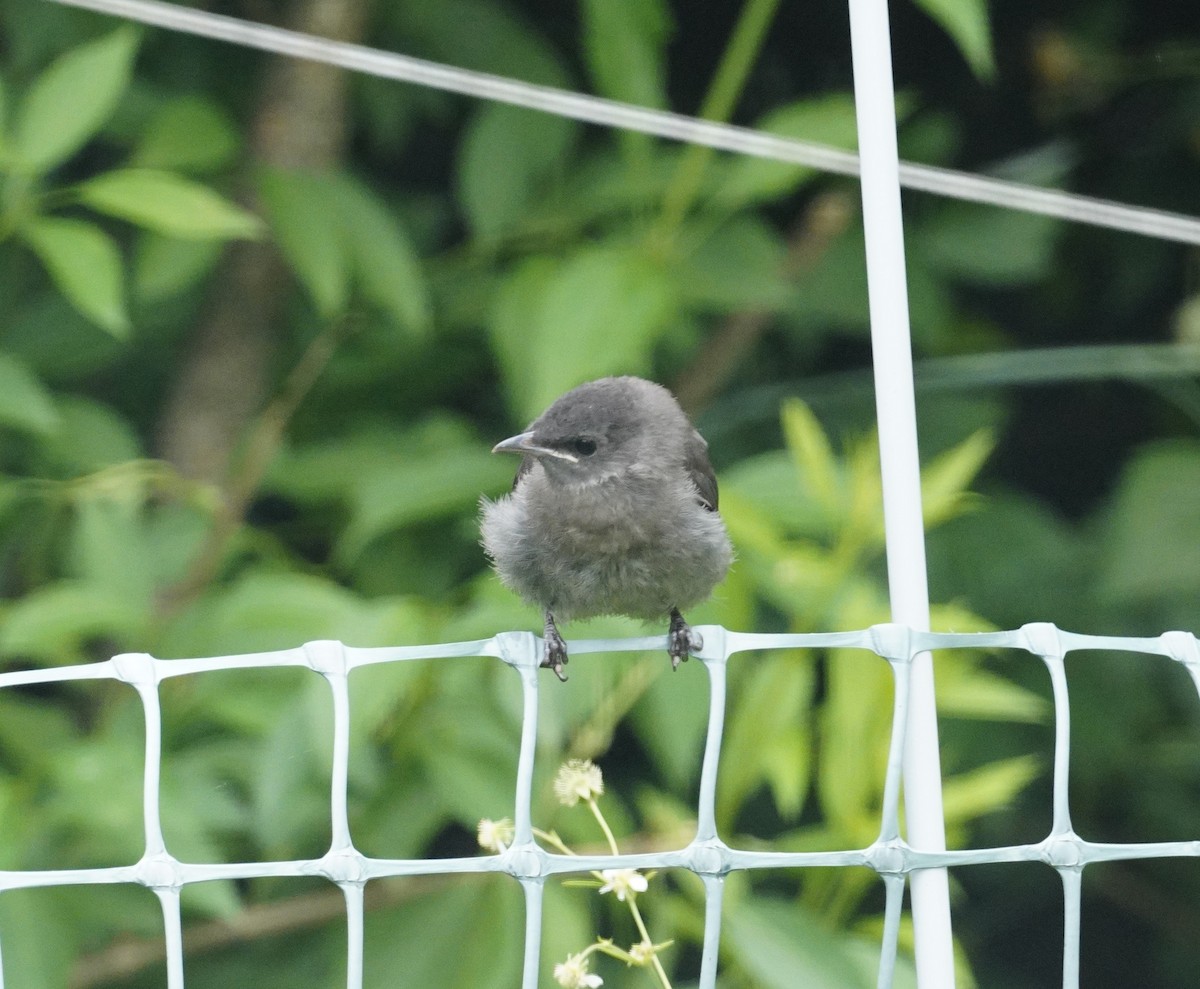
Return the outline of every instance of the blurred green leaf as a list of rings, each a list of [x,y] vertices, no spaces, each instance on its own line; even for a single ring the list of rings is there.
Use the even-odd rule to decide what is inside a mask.
[[[460,145],[457,178],[460,199],[475,237],[482,240],[494,239],[521,226],[520,222],[546,197],[546,185],[561,167],[578,131],[578,125],[562,117],[495,103],[487,103],[477,109]]]
[[[326,779],[330,766],[322,757],[322,746],[332,735],[332,704],[327,688],[320,684],[325,701],[322,721],[312,720],[313,707],[306,702],[307,687],[279,714],[260,750],[255,764],[251,822],[254,836],[268,856],[275,858],[313,854],[329,845],[328,827],[329,799]]]
[[[996,71],[991,31],[986,0],[916,0],[917,4],[925,10],[952,38],[975,74],[981,80],[990,81],[995,77]]]
[[[813,916],[796,903],[765,895],[744,898],[727,911],[724,919],[725,949],[760,989],[792,989],[799,984],[826,989],[871,989],[876,983],[874,973],[860,965],[850,947],[852,939],[833,930],[819,917]]]
[[[600,95],[645,107],[666,108],[664,47],[672,25],[670,11],[661,0],[583,0],[585,50],[592,79]]]
[[[766,311],[784,304],[795,289],[783,276],[786,247],[780,234],[762,218],[749,215],[737,215],[705,235],[699,245],[682,259],[678,273],[680,288],[685,304],[726,314],[730,311]]]
[[[1042,760],[1035,756],[1024,756],[990,763],[968,772],[950,775],[943,782],[943,812],[946,823],[951,826],[972,821],[988,813],[1010,805],[1016,795],[1043,772]]]
[[[56,400],[56,418],[60,426],[42,449],[44,459],[69,475],[85,474],[120,463],[137,459],[141,456],[140,442],[128,421],[111,407],[82,397],[63,395]]]
[[[83,646],[94,638],[105,637],[120,641],[135,641],[142,631],[147,617],[140,602],[132,601],[108,581],[95,583],[63,580],[40,587],[6,608],[0,634],[0,652],[7,656],[17,656],[47,665],[84,661]]]
[[[366,940],[375,949],[366,953],[363,982],[366,989],[379,989],[396,984],[396,973],[403,972],[406,983],[416,986],[437,986],[441,989],[473,989],[519,985],[521,978],[523,916],[522,899],[519,884],[505,876],[472,877],[397,908],[369,912],[366,921]],[[470,932],[471,951],[463,950],[464,932]]]
[[[23,363],[4,353],[0,353],[0,422],[9,427],[46,435],[53,433],[60,424],[60,418],[50,394],[41,383],[26,367]]]
[[[809,787],[813,746],[809,721],[816,681],[816,670],[812,656],[786,652],[748,659],[754,666],[744,679],[729,718],[717,787],[717,804],[722,831],[733,828],[736,814],[760,785],[769,784],[781,817],[792,820],[800,813]]]
[[[78,926],[54,890],[38,889],[30,890],[18,889],[7,891],[0,899],[0,928],[4,933],[4,973],[6,984],[35,986],[63,986],[68,984],[78,950]],[[54,950],[47,950],[47,944],[54,944]]]
[[[921,470],[921,493],[924,519],[927,526],[933,527],[956,515],[971,498],[968,488],[995,448],[995,440],[990,430],[979,430],[953,448],[941,454]]]
[[[1114,495],[1099,516],[1098,535],[1102,548],[1100,575],[1100,591],[1109,601],[1124,600],[1146,603],[1159,599],[1185,596],[1194,600],[1200,592],[1200,448],[1200,443],[1190,440],[1176,440],[1150,445],[1137,452],[1126,466]]]
[[[168,642],[173,655],[209,655],[242,653],[295,647],[306,641],[322,639],[341,640],[354,645],[380,645],[412,638],[417,613],[402,597],[367,600],[325,578],[294,572],[250,572],[228,587],[219,590],[178,620]]]
[[[41,216],[20,228],[20,236],[40,259],[58,288],[78,311],[113,336],[124,337],[129,333],[129,323],[124,300],[122,259],[116,245],[98,226],[79,220]]]
[[[505,486],[515,469],[512,462],[493,455],[481,444],[436,451],[392,464],[380,464],[361,472],[354,485],[350,520],[339,542],[337,553],[343,560],[352,560],[372,540],[385,533],[412,523],[457,513],[476,503],[481,491],[494,491]]]
[[[334,195],[340,205],[341,235],[344,239],[351,259],[355,281],[365,297],[393,318],[401,328],[411,333],[422,333],[428,331],[432,318],[431,303],[417,252],[404,228],[395,217],[366,187],[344,175],[332,176]]]
[[[12,314],[3,330],[3,349],[29,367],[38,378],[54,387],[78,383],[109,367],[128,352],[125,343],[97,326],[51,286],[47,286],[21,310]]]
[[[786,447],[792,459],[795,470],[814,499],[831,518],[835,518],[841,513],[844,497],[839,476],[840,472],[827,436],[812,411],[798,399],[787,399],[781,407],[781,419]]]
[[[826,663],[827,693],[821,716],[821,758],[817,781],[821,804],[832,826],[840,830],[853,842],[864,828],[878,828],[878,802],[881,795],[890,738],[893,679],[888,663],[876,656],[861,650],[832,650]]]
[[[681,788],[697,777],[699,770],[697,755],[702,749],[707,729],[709,689],[707,678],[682,669],[673,676],[666,676],[666,666],[655,656],[657,672],[650,685],[633,711],[633,718],[640,739],[664,774]]]
[[[107,35],[78,47],[60,57],[37,78],[21,102],[12,131],[11,151],[19,166],[33,174],[43,174],[75,153],[92,137],[111,115],[128,84],[139,36],[134,28],[125,25]]]
[[[920,237],[913,240],[911,247],[935,272],[986,286],[1011,286],[1033,283],[1049,276],[1054,261],[1056,241],[1063,229],[1061,221],[1020,211],[948,203],[921,226]]]
[[[351,264],[348,246],[342,235],[338,204],[327,179],[314,175],[271,168],[260,173],[258,186],[276,242],[321,317],[328,319],[344,312],[350,295]]]
[[[432,4],[421,3],[392,5],[386,9],[406,36],[414,38],[420,48],[434,58],[467,68],[516,78],[535,83],[558,87],[569,86],[570,80],[557,50],[532,23],[523,20],[510,4],[498,4],[492,0],[442,0]]]
[[[144,303],[161,302],[194,286],[211,272],[219,260],[223,250],[223,242],[217,239],[184,239],[147,230],[137,240],[133,264],[133,282],[135,298]]]
[[[141,168],[131,168],[106,172],[79,185],[77,191],[81,201],[96,211],[128,221],[160,233],[183,238],[210,239],[252,238],[259,235],[262,225],[257,218],[206,187],[173,173]]]
[[[0,163],[2,163],[7,152],[8,108],[7,90],[3,78],[0,78]]]
[[[851,151],[857,149],[857,126],[853,96],[849,93],[829,93],[774,109],[755,122],[755,129],[780,136],[823,144]],[[743,156],[731,160],[724,169],[724,177],[713,193],[713,202],[728,207],[738,207],[779,198],[792,193],[803,184],[820,174],[811,168],[750,156]]]
[[[522,417],[533,418],[568,387],[609,373],[637,373],[645,370],[653,345],[674,316],[677,300],[674,285],[667,273],[638,248],[615,245],[598,245],[583,248],[554,268],[524,269],[548,276],[543,284],[522,283],[525,290],[516,300],[501,294],[502,305],[494,313],[489,327],[504,368],[510,403]],[[509,363],[513,356],[524,353],[524,362],[517,367]],[[518,344],[510,339],[515,334],[526,338]]]
[[[199,173],[211,173],[231,164],[239,150],[240,137],[232,122],[216,103],[204,97],[186,94],[165,104],[151,120],[142,133],[129,163],[134,168],[189,171]]]

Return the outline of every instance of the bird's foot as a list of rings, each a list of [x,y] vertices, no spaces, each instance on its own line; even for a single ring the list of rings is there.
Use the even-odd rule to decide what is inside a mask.
[[[561,682],[566,682],[568,678],[563,672],[563,667],[568,663],[568,657],[566,645],[558,630],[552,615],[547,612],[544,630],[544,656],[540,666],[551,669]]]
[[[686,662],[691,654],[699,652],[703,647],[703,640],[701,636],[693,631],[677,609],[672,609],[670,616],[670,623],[668,633],[668,653],[670,657],[673,670],[677,669],[681,662]]]

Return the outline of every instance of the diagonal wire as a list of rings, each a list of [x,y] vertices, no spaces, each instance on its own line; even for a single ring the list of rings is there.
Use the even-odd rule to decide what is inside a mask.
[[[741,154],[793,163],[836,174],[858,176],[859,162],[857,154],[815,143],[790,139],[744,127],[715,123],[676,113],[648,109],[616,101],[438,63],[153,0],[51,0],[58,3],[117,16],[142,23],[248,47],[337,66],[362,73],[555,114],[589,123],[635,131]],[[1003,207],[1200,246],[1200,218],[910,162],[900,162],[900,180],[906,188],[962,200]]]

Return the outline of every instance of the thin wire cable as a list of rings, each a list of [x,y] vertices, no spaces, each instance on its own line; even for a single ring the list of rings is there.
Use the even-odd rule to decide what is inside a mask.
[[[320,62],[354,71],[545,112],[593,124],[629,130],[746,155],[799,164],[835,174],[858,176],[859,163],[857,154],[815,143],[790,139],[744,127],[715,123],[671,112],[655,110],[383,51],[152,0],[51,0],[56,3],[117,16],[158,27],[284,55]],[[1200,218],[920,164],[900,162],[900,177],[904,187],[955,199],[1009,208],[1071,221],[1200,246]]]

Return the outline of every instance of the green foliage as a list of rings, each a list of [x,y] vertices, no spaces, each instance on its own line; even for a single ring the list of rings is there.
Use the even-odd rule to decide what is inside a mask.
[[[865,409],[866,272],[856,188],[800,167],[602,132],[553,116],[360,78],[339,97],[349,141],[316,167],[290,154],[252,158],[286,121],[257,117],[267,63],[251,51],[141,33],[49,4],[0,7],[0,591],[0,667],[87,663],[126,650],[184,657],[287,648],[314,637],[377,645],[481,638],[539,622],[486,572],[476,530],[477,499],[507,490],[514,465],[487,452],[569,386],[607,373],[643,373],[677,387],[709,436],[738,565],[691,621],[762,630],[850,629],[888,619],[878,454]],[[919,396],[934,625],[965,632],[1047,618],[1072,629],[1150,634],[1195,625],[1200,465],[1190,350],[1173,350],[1150,369],[1123,358],[1120,344],[1188,335],[1185,258],[1131,238],[1080,233],[1026,214],[911,195],[905,197],[909,283],[917,359],[984,352],[1030,360],[1005,377],[947,362]],[[939,166],[1017,153],[1004,175],[1192,211],[1194,93],[1171,59],[1173,30],[1120,0],[992,19],[979,0],[928,0],[893,11],[903,154]],[[857,133],[848,79],[822,31],[770,0],[727,8],[597,0],[559,18],[524,0],[375,5],[364,29],[370,45],[755,127],[853,150]],[[718,795],[719,831],[732,844],[793,849],[861,847],[876,837],[892,710],[892,672],[874,655],[832,649],[733,656]],[[163,812],[168,848],[182,859],[213,862],[318,857],[327,845],[331,706],[326,683],[304,670],[254,670],[164,681]],[[360,849],[387,858],[470,854],[477,820],[511,814],[522,698],[511,670],[483,659],[364,667],[351,676],[351,826]],[[127,685],[97,681],[0,695],[0,853],[5,870],[127,863],[141,853],[141,708]],[[542,694],[534,816],[582,847],[595,837],[554,811],[548,775],[565,756],[604,757],[612,824],[624,847],[678,847],[689,841],[709,696],[698,663],[672,674],[659,655],[578,656],[569,686]],[[1133,656],[1072,659],[1074,820],[1088,836],[1183,838],[1199,814],[1194,694],[1181,669]],[[948,838],[957,847],[1034,840],[1047,812],[1050,710],[1044,674],[1031,658],[952,651],[936,656]],[[796,877],[730,875],[721,981],[731,987],[874,983],[880,920],[877,876],[866,870],[809,870]],[[516,883],[497,877],[371,884],[366,984],[513,985],[518,979],[523,912]],[[284,932],[235,944],[208,926],[212,951],[188,953],[188,985],[341,985],[345,936],[314,881],[189,887],[184,897],[188,925],[289,908]],[[120,938],[160,940],[158,907],[149,891],[122,887],[5,893],[0,905],[6,983],[81,986]],[[195,481],[159,460],[179,379],[209,356],[218,373],[268,397],[229,439],[230,473]],[[1023,935],[1060,908],[964,869],[954,911],[973,951],[960,985],[1042,983],[986,938],[997,902]],[[655,930],[676,985],[692,979],[705,906],[693,875],[656,879]],[[1191,985],[1196,964],[1165,924],[1118,948],[1140,967],[1095,985]],[[574,890],[548,882],[544,951],[551,965],[617,920]],[[1124,923],[1124,890],[1142,882],[1182,917],[1198,886],[1180,874],[1092,875],[1085,906]],[[261,331],[265,352],[213,351],[213,302],[231,293],[278,324],[224,328],[237,343]],[[291,278],[228,279],[230,242],[251,238],[256,256],[279,255]],[[1051,357],[1024,349],[1096,340],[1119,355],[1102,366],[1064,345]],[[640,623],[605,618],[569,636],[641,634]],[[1128,99],[1137,99],[1140,138],[1128,153],[1105,135],[1128,133]],[[644,985],[644,975],[605,958],[605,985]],[[947,34],[946,52],[913,48],[933,30]],[[154,969],[103,985],[159,985]],[[209,427],[203,402],[183,415]]]
[[[21,231],[22,238],[38,256],[61,292],[81,313],[115,336],[126,336],[129,331],[129,319],[125,308],[120,251],[114,241],[97,226],[80,220],[43,217],[25,223]]]
[[[429,316],[426,292],[412,245],[379,202],[364,187],[345,176],[267,170],[259,177],[259,187],[277,242],[320,317],[328,319],[344,314],[349,306],[353,286],[358,288],[366,300],[380,307],[401,327],[413,333],[427,328]]]
[[[14,234],[39,258],[55,287],[77,311],[109,333],[123,339],[131,329],[125,290],[125,267],[120,244],[103,227],[91,221],[54,215],[55,211],[74,204],[175,237],[225,240],[258,235],[259,221],[214,192],[172,172],[146,167],[108,170],[73,186],[46,186],[55,169],[66,164],[94,139],[117,109],[130,80],[139,34],[128,25],[64,54],[30,83],[14,116],[11,133],[0,144],[0,177],[6,190],[0,210],[0,245]],[[180,119],[162,118],[141,148],[141,165],[157,161],[193,167],[218,164],[227,157],[230,138],[226,131],[223,149],[219,122],[193,102]],[[190,135],[192,141],[215,138],[216,148],[199,154],[180,154],[181,127],[198,123],[200,128]]]
[[[9,148],[9,167],[23,174],[43,175],[79,151],[110,117],[128,84],[138,41],[138,31],[126,26],[63,55],[40,76],[24,96],[16,113]]]
[[[982,0],[916,0],[917,4],[936,21],[952,38],[974,73],[982,80],[993,81],[996,71],[992,35],[987,4]]]

